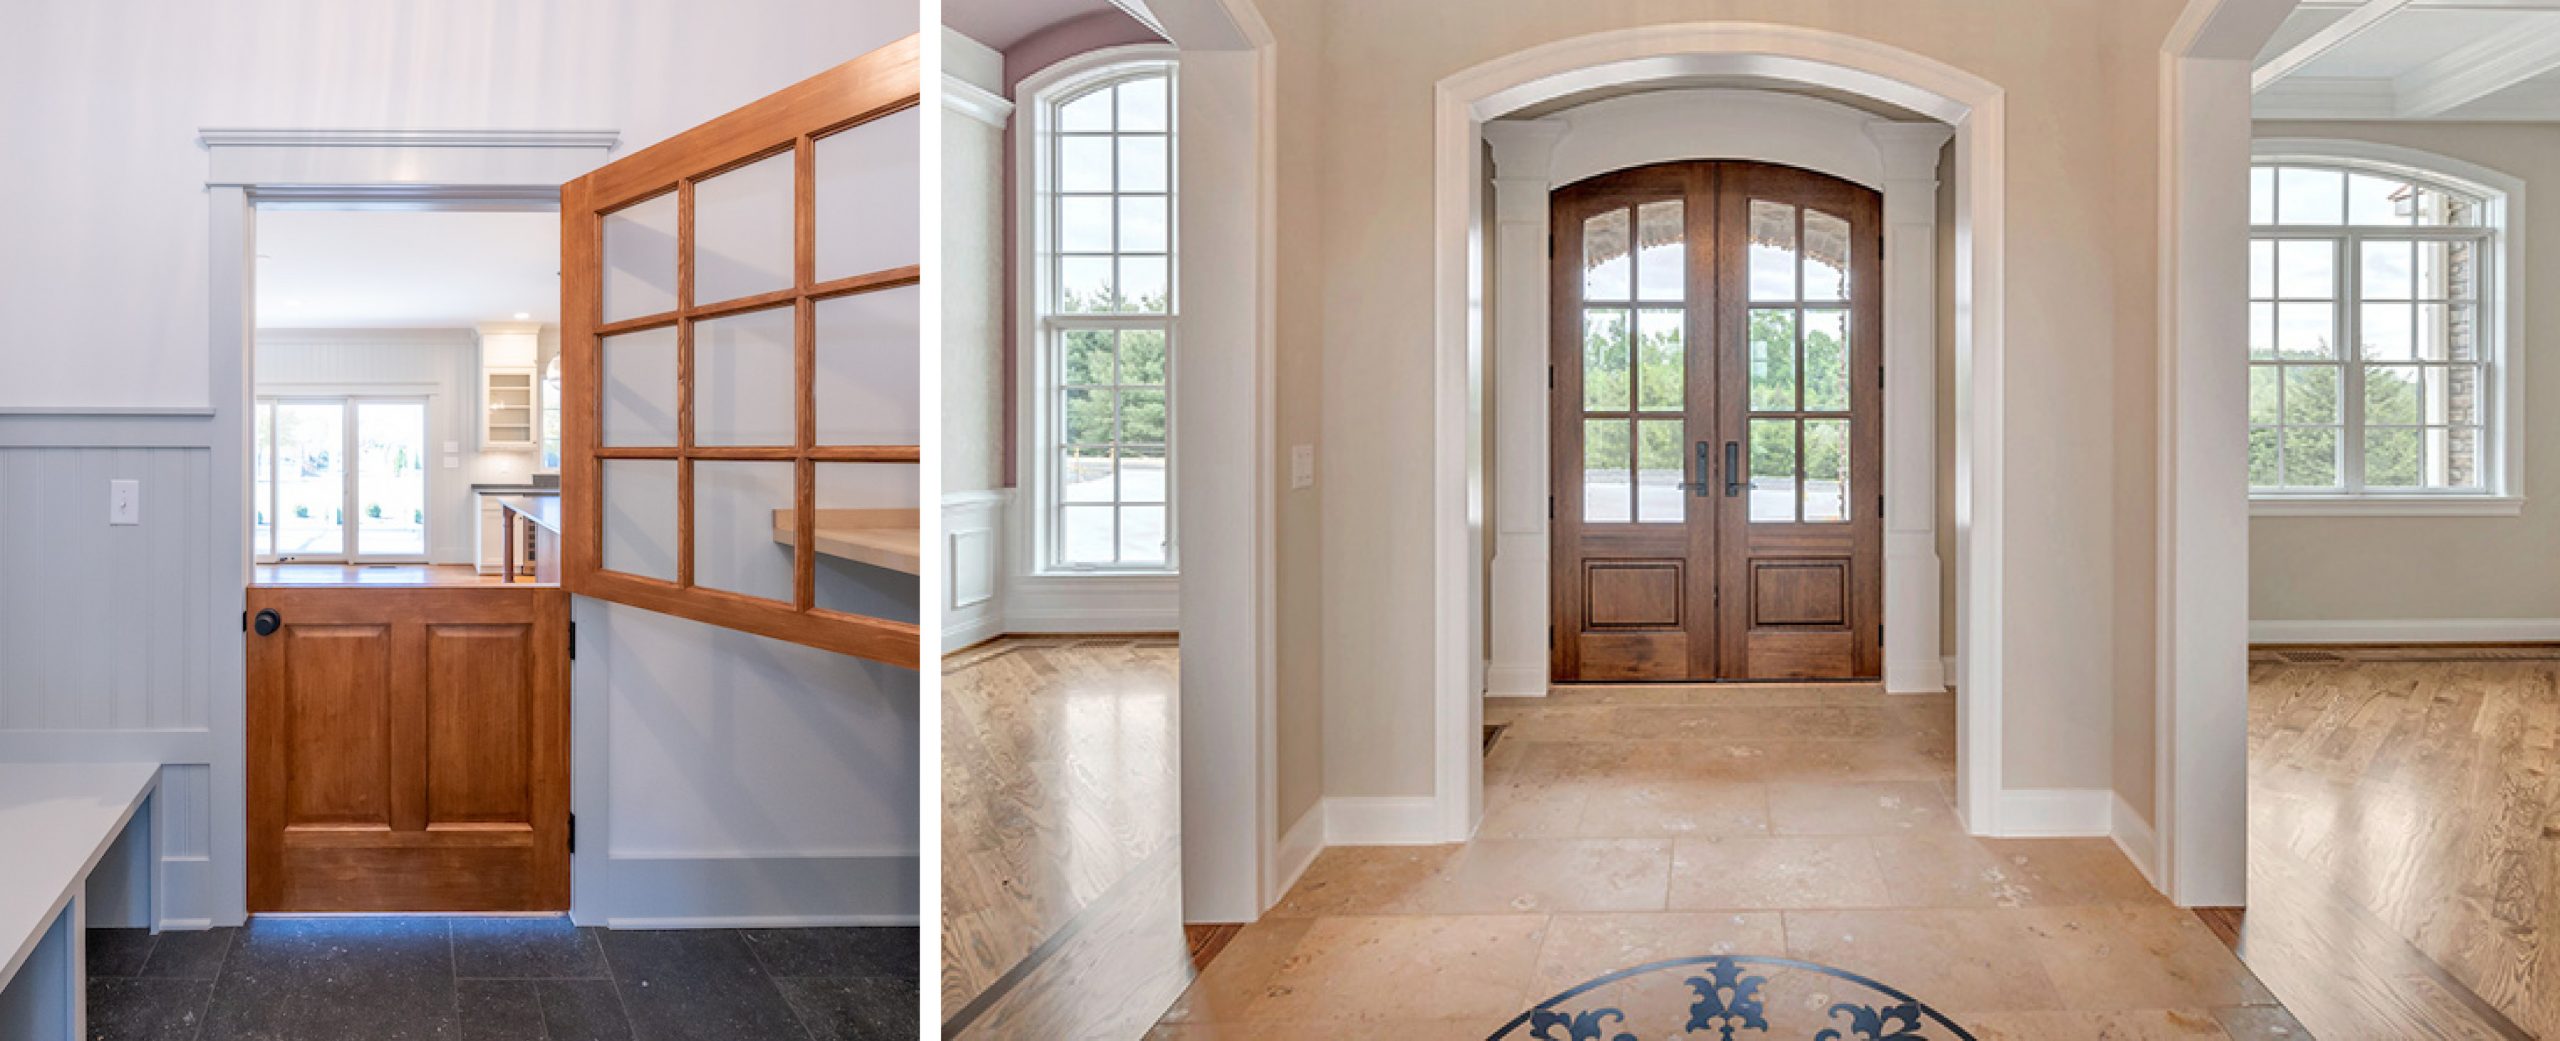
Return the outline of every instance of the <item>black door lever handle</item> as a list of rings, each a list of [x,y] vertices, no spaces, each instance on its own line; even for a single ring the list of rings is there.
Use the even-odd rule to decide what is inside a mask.
[[[1724,446],[1725,485],[1724,491],[1726,496],[1731,497],[1740,495],[1747,484],[1741,473],[1740,454],[1740,446],[1738,441],[1727,441]]]

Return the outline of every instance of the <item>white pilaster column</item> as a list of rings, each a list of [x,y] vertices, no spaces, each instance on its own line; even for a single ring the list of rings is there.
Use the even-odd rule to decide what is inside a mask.
[[[1936,212],[1938,160],[1953,128],[1940,124],[1877,121],[1866,127],[1883,160],[1885,380],[1885,688],[1896,693],[1941,692],[1947,687],[1941,657],[1941,564],[1937,550],[1937,429]]]
[[[1486,693],[1499,696],[1542,696],[1547,692],[1549,655],[1548,414],[1547,388],[1549,303],[1548,254],[1550,176],[1554,149],[1568,127],[1560,120],[1497,121],[1484,126],[1484,136],[1493,148],[1496,226],[1493,230],[1495,286],[1491,392],[1498,415],[1490,465],[1495,475],[1494,544]]]

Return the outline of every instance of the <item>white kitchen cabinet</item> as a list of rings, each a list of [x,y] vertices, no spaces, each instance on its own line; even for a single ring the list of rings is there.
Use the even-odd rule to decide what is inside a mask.
[[[538,371],[540,325],[510,323],[479,326],[480,439],[483,450],[534,450],[540,448],[541,389]]]

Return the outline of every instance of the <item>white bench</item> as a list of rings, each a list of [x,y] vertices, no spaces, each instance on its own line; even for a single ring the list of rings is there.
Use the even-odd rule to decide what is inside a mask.
[[[36,1041],[86,1041],[85,929],[89,924],[157,926],[157,887],[151,881],[159,856],[151,803],[158,784],[159,764],[114,763],[40,764],[0,763],[0,960],[0,1038]]]

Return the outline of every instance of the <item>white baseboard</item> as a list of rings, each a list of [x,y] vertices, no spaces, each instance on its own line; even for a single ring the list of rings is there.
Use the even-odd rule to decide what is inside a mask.
[[[2113,795],[2111,810],[2111,834],[2117,846],[2156,889],[2163,889],[2157,864],[2159,849],[2155,829],[2134,811],[2119,792]]]
[[[1896,663],[1888,661],[1884,669],[1884,685],[1887,693],[1902,694],[1937,694],[1946,692],[1949,673],[1945,671],[1945,658],[1924,658]]]
[[[1003,634],[1006,625],[1003,616],[990,612],[967,618],[958,617],[958,612],[950,612],[951,616],[943,632],[942,653],[947,654],[974,646]]]
[[[1275,887],[1266,895],[1265,904],[1275,903],[1293,887],[1327,844],[1327,814],[1325,802],[1321,799],[1312,805],[1281,835],[1274,855]]]
[[[761,856],[617,856],[609,860],[605,926],[621,929],[796,927],[872,925],[910,925],[919,923],[920,857],[910,854]]]
[[[1997,813],[1999,837],[2110,837],[2115,796],[2111,789],[2007,789],[2000,792]]]
[[[1546,697],[1549,692],[1547,669],[1541,664],[1534,666],[1510,665],[1488,665],[1486,669],[1486,697]]]
[[[1396,797],[1330,797],[1323,801],[1325,845],[1430,845],[1443,843],[1438,803],[1432,796],[1404,796]]]
[[[2560,619],[2482,619],[2252,620],[2249,626],[2249,640],[2261,644],[2439,643],[2560,642]]]

